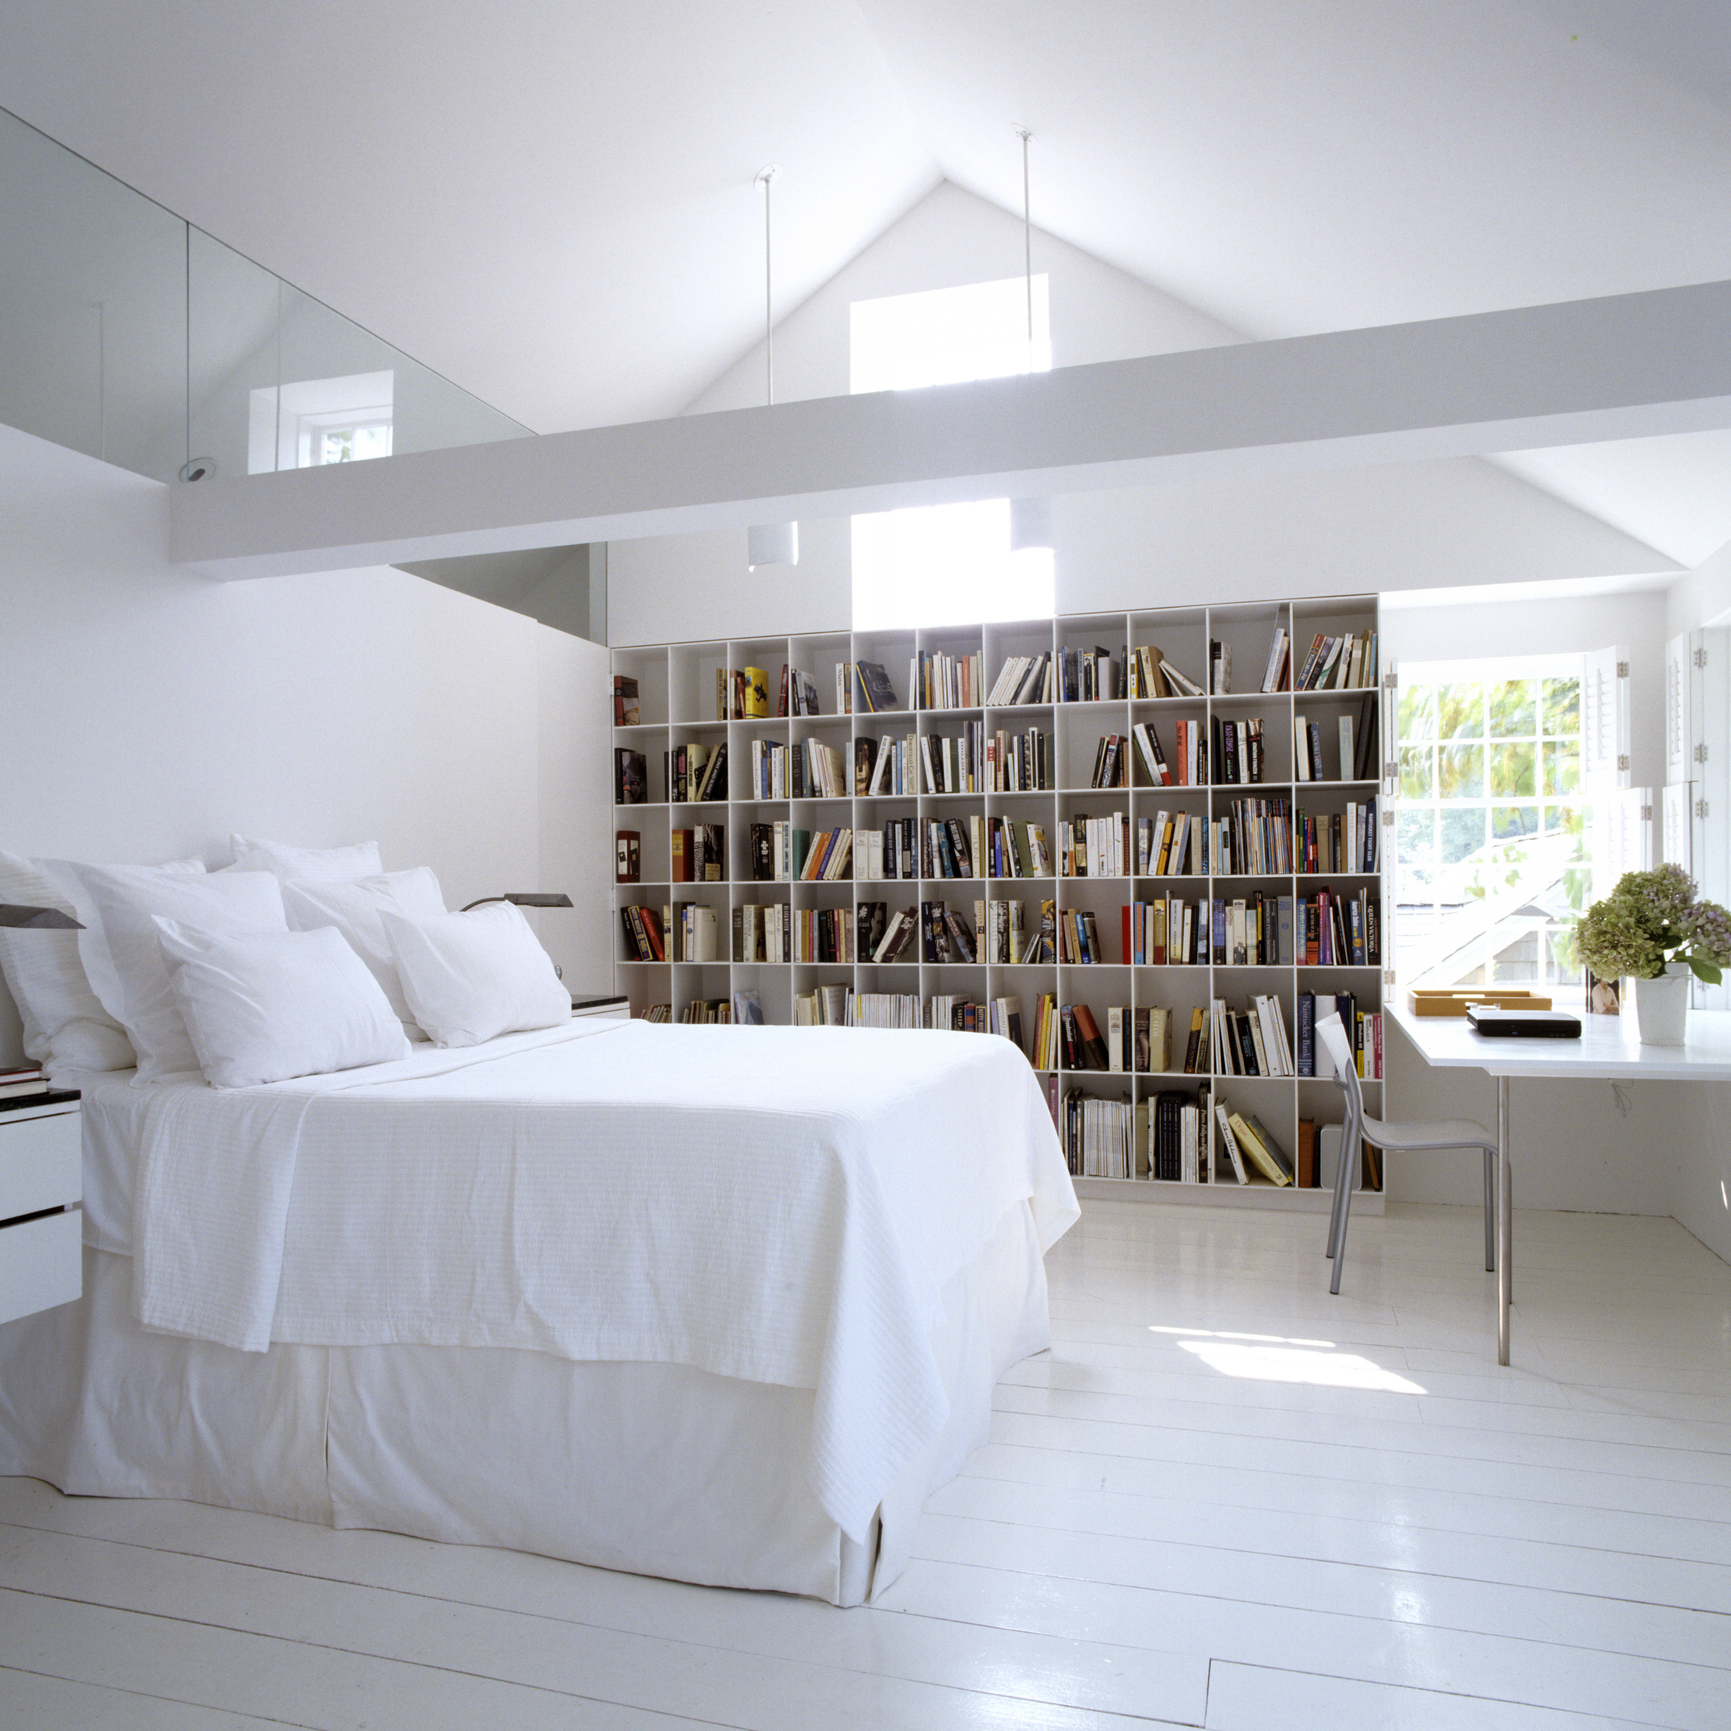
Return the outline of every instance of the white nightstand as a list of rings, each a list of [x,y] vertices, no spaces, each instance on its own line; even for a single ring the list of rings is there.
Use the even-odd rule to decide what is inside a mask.
[[[41,1104],[0,1109],[0,1323],[74,1300],[82,1293],[81,1126],[80,1103],[75,1095]]]
[[[573,994],[573,1018],[595,1017],[607,1019],[630,1019],[629,999],[623,995],[611,995],[579,998]]]

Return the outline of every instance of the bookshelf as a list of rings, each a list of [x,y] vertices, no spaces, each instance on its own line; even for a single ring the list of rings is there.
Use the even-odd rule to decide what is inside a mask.
[[[1223,998],[1236,1011],[1257,995],[1274,998],[1295,1053],[1299,994],[1351,994],[1360,1010],[1381,1013],[1390,960],[1382,873],[1388,720],[1382,685],[1292,691],[1315,637],[1379,632],[1375,596],[1070,615],[963,629],[817,634],[614,649],[612,673],[636,681],[638,721],[613,727],[613,746],[644,757],[644,802],[615,808],[615,828],[638,832],[642,881],[614,885],[616,981],[636,1017],[661,1004],[677,1019],[686,1008],[756,989],[766,1023],[794,1022],[796,1000],[826,987],[915,998],[924,1007],[936,996],[1018,1000],[1028,1050],[1042,993],[1064,1006],[1087,1005],[1104,1036],[1111,1006],[1122,1007],[1129,1031],[1142,1007],[1171,1013],[1171,1069],[1157,1073],[1063,1067],[1040,1072],[1049,1092],[1149,1103],[1160,1093],[1214,1086],[1205,1028],[1197,1072],[1181,1073],[1192,1014]],[[1122,813],[1134,851],[1140,820],[1183,814],[1208,832],[1243,799],[1284,800],[1292,869],[1231,871],[1215,846],[1202,873],[1106,876],[867,878],[863,844],[837,881],[759,881],[752,876],[752,825],[783,824],[812,833],[847,826],[858,839],[891,821],[1037,824],[1055,856],[1063,824]],[[787,924],[879,900],[893,913],[939,899],[972,928],[975,901],[1020,901],[1026,932],[1038,927],[1041,901],[1054,901],[1057,915],[1092,914],[1104,961],[942,961],[925,958],[920,933],[897,962],[735,960],[734,911],[770,905]],[[1136,964],[1123,952],[1123,907],[1167,896],[1212,910],[1214,901],[1313,898],[1325,890],[1372,907],[1382,941],[1380,963],[1219,962]],[[982,737],[1044,735],[1055,785],[1026,791],[930,792],[852,793],[857,740],[938,741],[961,738],[972,725]],[[1261,784],[1162,785],[1150,778],[1131,731],[1150,723],[1176,777],[1178,722],[1208,738],[1223,723],[1259,724]],[[1331,1080],[1285,1076],[1221,1076],[1215,1097],[1261,1122],[1295,1156],[1300,1119],[1339,1123],[1341,1092]],[[986,705],[1007,660],[1100,648],[1115,665],[1115,697]],[[1207,1139],[1227,1183],[1190,1183],[1144,1175],[1080,1180],[1088,1190],[1192,1201],[1327,1209],[1328,1190],[1236,1183],[1217,1132]],[[659,909],[695,903],[714,914],[716,959],[642,961],[617,912],[632,904]],[[849,792],[828,797],[760,797],[752,781],[753,743],[799,750],[810,740],[832,747],[843,761]],[[1302,870],[1295,820],[1340,818],[1375,801],[1375,870]],[[980,684],[967,708],[909,708],[912,658],[979,656]],[[727,796],[702,803],[669,798],[669,762],[677,750],[726,744]],[[1128,696],[1125,652],[1150,644],[1203,691],[1199,696]],[[725,836],[721,877],[674,883],[675,834],[713,825]],[[717,719],[717,671],[748,668],[767,672],[769,716]],[[858,679],[849,682],[853,713],[838,713],[837,664],[881,663],[902,708],[864,713]],[[1100,738],[1117,734],[1129,752],[1129,786],[1090,787]],[[811,676],[819,713],[776,715],[783,664]],[[1351,721],[1355,744],[1368,714],[1377,730],[1369,761],[1340,773],[1340,718]],[[1294,733],[1321,741],[1320,780],[1295,780]],[[1291,643],[1283,690],[1261,691],[1275,630]],[[1209,691],[1211,645],[1231,650],[1229,688]],[[1365,1081],[1368,1109],[1386,1114],[1383,1081]]]

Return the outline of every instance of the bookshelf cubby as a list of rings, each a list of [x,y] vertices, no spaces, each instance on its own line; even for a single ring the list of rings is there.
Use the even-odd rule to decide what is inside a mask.
[[[794,1022],[799,998],[824,987],[909,997],[926,1007],[935,995],[1019,1000],[1025,1050],[1032,1049],[1040,995],[1091,1009],[1104,1037],[1108,1011],[1161,1007],[1172,1015],[1168,1071],[1041,1070],[1046,1090],[1150,1103],[1165,1089],[1192,1096],[1207,1086],[1231,1109],[1256,1116],[1293,1157],[1301,1118],[1338,1124],[1342,1096],[1331,1080],[1274,1076],[1211,1076],[1206,1031],[1196,1073],[1182,1073],[1192,1011],[1220,999],[1241,1010],[1253,994],[1275,999],[1295,1053],[1299,994],[1350,993],[1361,1010],[1381,1012],[1391,971],[1382,870],[1387,718],[1378,669],[1359,687],[1293,691],[1315,637],[1379,632],[1376,597],[1365,596],[1078,615],[957,629],[811,634],[614,649],[612,674],[637,681],[637,722],[613,727],[613,745],[645,756],[646,802],[614,808],[615,827],[641,833],[642,882],[615,885],[615,983],[637,1017],[661,1004],[672,1014],[755,987],[766,1022]],[[972,929],[975,901],[1019,901],[1026,934],[1039,928],[1041,902],[1093,915],[1104,959],[1092,963],[923,960],[920,934],[895,961],[797,959],[790,935],[780,961],[735,959],[734,910],[779,907],[785,927],[807,915],[881,900],[892,914],[940,899]],[[1124,907],[1169,896],[1209,911],[1216,901],[1313,898],[1323,889],[1372,905],[1382,939],[1380,964],[1233,963],[1231,959],[1133,964],[1122,943]],[[987,877],[941,877],[867,879],[860,838],[895,820],[957,820],[969,838],[997,820],[1040,826],[1057,872],[1060,825],[1120,814],[1128,826],[1130,860],[1124,876]],[[986,738],[1045,736],[1052,785],[1014,790],[928,791],[917,745],[913,787],[863,795],[853,791],[856,741],[959,739],[973,726]],[[1178,724],[1206,739],[1222,723],[1258,724],[1262,781],[1225,784],[1212,751],[1209,782],[1166,786],[1149,773],[1131,730],[1150,723],[1173,776],[1179,776]],[[1064,652],[1104,649],[1116,667],[1111,696],[987,705],[1008,658]],[[1326,1189],[1236,1183],[1217,1131],[1209,1137],[1216,1181],[1198,1184],[1151,1178],[1078,1178],[1085,1191],[1185,1201],[1327,1209]],[[856,843],[848,871],[834,881],[754,879],[752,826],[780,824],[808,832],[850,827]],[[628,906],[677,907],[702,903],[716,914],[715,959],[642,961],[616,912]],[[842,755],[847,796],[763,798],[750,777],[754,741],[799,750],[817,740]],[[1215,846],[1214,827],[1245,800],[1279,801],[1292,870],[1250,872]],[[1206,873],[1137,871],[1137,823],[1184,813],[1209,836]],[[1300,818],[1326,824],[1375,801],[1376,871],[1351,856],[1310,871],[1297,843]],[[982,680],[968,707],[910,708],[910,660],[979,655]],[[727,797],[702,803],[674,799],[666,763],[680,746],[728,751]],[[715,824],[724,836],[724,876],[714,881],[672,882],[675,832]],[[1201,694],[1132,696],[1125,651],[1153,645]],[[748,667],[768,673],[769,716],[718,717],[717,672]],[[882,663],[901,708],[867,712],[857,677],[847,681],[852,712],[838,713],[837,665]],[[783,665],[810,676],[819,713],[778,714]],[[1129,763],[1117,786],[1090,786],[1099,738],[1121,736]],[[1356,748],[1367,715],[1376,727],[1375,749],[1340,778],[1340,720],[1349,719]],[[1276,629],[1291,644],[1281,690],[1261,690]],[[1320,779],[1299,779],[1294,734],[1321,738]],[[1211,644],[1231,649],[1229,686],[1211,690]],[[1387,1113],[1383,1081],[1365,1081],[1368,1109]],[[1381,1194],[1368,1192],[1354,1205],[1380,1210]]]

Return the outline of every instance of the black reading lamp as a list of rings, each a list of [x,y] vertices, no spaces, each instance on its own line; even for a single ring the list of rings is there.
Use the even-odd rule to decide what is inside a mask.
[[[504,902],[521,907],[550,908],[570,908],[574,905],[568,895],[562,893],[534,892],[522,892],[498,895],[481,898],[459,910],[465,913],[476,907],[493,902]]]
[[[0,927],[36,929],[84,929],[81,923],[70,915],[58,909],[20,904],[0,904]]]

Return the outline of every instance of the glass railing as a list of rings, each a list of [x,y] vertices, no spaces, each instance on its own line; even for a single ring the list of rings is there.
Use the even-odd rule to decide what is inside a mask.
[[[193,474],[235,476],[529,436],[526,428],[0,109],[0,421],[160,481]]]

